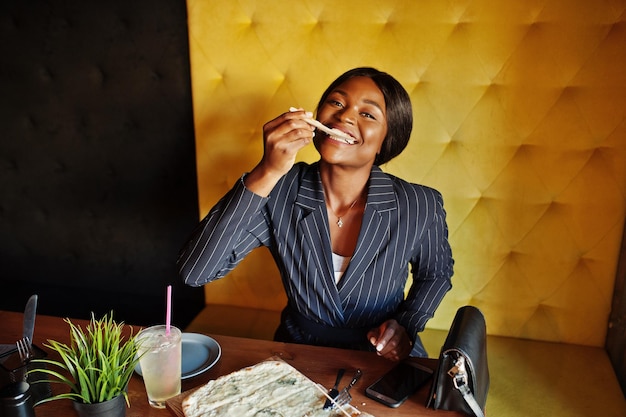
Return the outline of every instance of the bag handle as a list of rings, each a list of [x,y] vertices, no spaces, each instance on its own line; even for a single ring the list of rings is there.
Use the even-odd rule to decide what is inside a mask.
[[[454,366],[447,372],[449,376],[453,378],[454,387],[459,391],[468,405],[472,410],[476,417],[484,417],[484,413],[473,395],[468,385],[468,380],[465,365],[465,358],[461,355],[459,355],[455,362]]]

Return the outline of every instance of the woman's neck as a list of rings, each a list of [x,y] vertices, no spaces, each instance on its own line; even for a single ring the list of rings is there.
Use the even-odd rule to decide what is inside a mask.
[[[327,204],[329,204],[331,208],[337,212],[342,212],[362,196],[365,196],[365,192],[370,174],[370,170],[356,169],[348,168],[320,163],[320,176]]]

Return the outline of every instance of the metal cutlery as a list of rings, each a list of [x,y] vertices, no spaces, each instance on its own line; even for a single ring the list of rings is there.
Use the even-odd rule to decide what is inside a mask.
[[[328,391],[327,396],[331,398],[328,398],[327,398],[325,403],[323,409],[327,409],[332,407],[333,403],[331,399],[334,399],[339,395],[338,386],[345,372],[345,369],[341,368],[343,369],[339,369],[337,375],[335,383],[333,387]]]
[[[22,338],[16,342],[16,349],[20,359],[20,366],[15,369],[11,372],[11,380],[16,381],[26,381],[28,377],[28,368],[30,361],[35,355],[32,344],[35,322],[37,306],[38,296],[35,294],[29,297],[24,311],[23,322],[23,331]]]
[[[338,394],[333,403],[335,407],[340,408],[350,403],[352,399],[352,397],[349,391],[356,383],[362,375],[362,371],[358,368],[349,384]]]
[[[10,370],[9,375],[11,382],[27,381],[28,366],[30,359],[34,357],[34,352],[32,348],[32,345],[29,339],[24,337],[16,341],[16,349],[19,356],[19,365],[13,361],[12,369]]]
[[[27,338],[30,344],[32,344],[35,324],[36,315],[38,299],[38,295],[34,294],[28,300],[25,308],[23,322],[23,338]]]
[[[22,364],[26,364],[34,355],[31,342],[28,337],[24,337],[16,342],[17,350],[21,360]]]

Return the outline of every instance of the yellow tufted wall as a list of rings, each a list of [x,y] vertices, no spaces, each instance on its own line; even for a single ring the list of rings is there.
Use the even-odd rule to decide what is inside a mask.
[[[381,1],[271,0],[247,1],[187,0],[201,217],[262,155],[261,125],[293,105],[313,110],[323,90],[341,72],[360,65],[374,66],[395,76],[409,90],[414,106],[414,133],[406,152],[382,168],[411,181],[435,187],[443,192],[456,266],[452,289],[428,327],[447,329],[458,306],[473,303],[486,313],[490,334],[600,346],[604,343],[626,206],[626,0],[602,1],[550,1],[528,0],[502,1]],[[229,277],[206,287],[207,302],[251,306],[273,310],[281,309],[285,301],[275,267],[266,250],[256,251]],[[312,146],[301,153],[301,160],[314,161],[317,156]]]

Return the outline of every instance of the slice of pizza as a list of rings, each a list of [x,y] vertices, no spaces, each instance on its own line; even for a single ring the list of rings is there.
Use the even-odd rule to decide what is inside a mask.
[[[197,389],[183,400],[182,407],[185,417],[249,417],[357,417],[374,417],[349,405],[339,409],[322,409],[326,399],[325,389],[317,385],[290,365],[279,359],[270,359],[223,376],[209,382]]]

